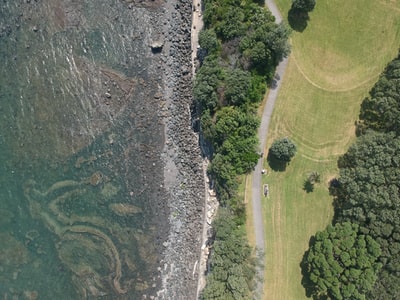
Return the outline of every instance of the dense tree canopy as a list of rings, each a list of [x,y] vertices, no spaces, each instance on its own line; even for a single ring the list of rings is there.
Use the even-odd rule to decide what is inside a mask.
[[[210,275],[208,277],[208,283],[202,294],[202,299],[217,299],[224,300],[233,299],[237,300],[242,299],[244,300],[251,299],[251,293],[254,287],[255,260],[252,256],[251,249],[247,244],[245,239],[235,223],[232,215],[225,209],[221,207],[218,217],[215,222],[216,234],[214,246],[210,261],[211,265]]]
[[[400,225],[400,104],[400,55],[388,65],[371,91],[369,96],[362,102],[358,132],[362,134],[343,156],[338,160],[339,178],[332,181],[330,190],[334,196],[335,217],[332,224],[351,222],[352,226],[358,226],[359,235],[364,235],[376,241],[380,248],[380,254],[378,260],[382,267],[377,274],[377,278],[373,287],[366,295],[366,299],[400,299]],[[315,268],[327,268],[325,274],[336,270],[335,266],[328,267],[323,260],[319,261],[314,259]],[[355,289],[359,291],[365,286],[354,284]],[[318,280],[315,276],[313,282],[318,284]]]
[[[196,75],[193,90],[193,95],[203,111],[207,110],[211,115],[215,111],[218,105],[219,101],[217,90],[224,78],[225,74],[223,69],[219,66],[217,57],[208,56],[205,60],[202,66]]]
[[[215,30],[217,34],[223,41],[227,41],[240,36],[244,34],[246,30],[245,20],[245,16],[242,9],[237,6],[229,6],[226,10],[222,15],[222,19],[215,25]]]
[[[204,19],[207,30],[213,29],[223,44],[236,39],[240,43],[240,47],[232,53],[229,58],[235,64],[241,61],[241,67],[248,69],[256,69],[258,73],[263,75],[268,80],[272,78],[274,70],[280,61],[290,53],[290,47],[288,40],[290,32],[290,28],[284,23],[276,24],[272,15],[265,7],[249,0],[243,2],[236,0],[205,0],[206,7],[204,13]]]
[[[290,34],[290,29],[285,23],[277,24],[271,21],[271,16],[269,12],[258,8],[251,17],[252,24],[249,28],[246,36],[243,37],[240,43],[240,49],[244,57],[249,60],[252,67],[263,73],[269,78],[273,75],[271,73],[279,62],[290,54],[290,46],[288,42],[288,38]]]
[[[367,129],[372,129],[378,131],[387,132],[391,131],[396,132],[397,135],[400,135],[400,55],[388,65],[379,79],[370,92],[369,97],[365,98],[361,107],[360,118],[361,122],[358,127],[359,131],[363,132]]]
[[[230,105],[234,105],[238,106],[244,104],[248,98],[248,94],[251,82],[251,74],[247,71],[239,69],[235,69],[227,75],[226,81],[225,96],[226,101]]]
[[[382,267],[377,261],[380,254],[380,249],[378,243],[373,240],[369,235],[358,234],[358,225],[347,222],[342,224],[338,223],[334,226],[329,225],[325,230],[316,234],[315,239],[306,255],[305,260],[308,269],[309,279],[314,285],[313,295],[317,298],[344,299],[365,299],[365,293],[371,290],[376,279],[376,272]]]
[[[213,146],[218,150],[226,140],[230,139],[235,140],[240,139],[244,140],[255,136],[254,132],[255,133],[258,127],[260,122],[258,117],[254,114],[248,114],[242,110],[233,106],[227,106],[219,110],[215,115],[215,122],[213,127],[214,131],[214,136],[206,136],[212,143],[213,141]]]
[[[396,137],[393,133],[382,133],[370,132],[358,139],[356,143],[350,147],[347,153],[339,160],[340,176],[338,180],[339,186],[335,191],[336,195],[335,203],[336,211],[336,221],[350,221],[360,225],[360,231],[373,237],[380,245],[382,252],[380,259],[384,265],[379,275],[377,284],[388,291],[380,290],[375,296],[379,298],[379,294],[389,293],[387,299],[391,298],[390,293],[399,293],[397,287],[400,283],[400,137]],[[378,289],[374,289],[371,293],[375,293]]]
[[[211,54],[217,51],[220,46],[220,44],[216,34],[214,30],[212,29],[205,29],[207,30],[202,30],[199,34],[199,44],[203,49],[207,50],[207,54]]]
[[[271,155],[277,159],[284,162],[288,162],[293,158],[296,153],[297,149],[296,145],[288,138],[286,136],[285,138],[279,139],[274,141],[271,146],[269,150],[269,155]]]
[[[258,141],[256,136],[259,123],[254,103],[261,101],[265,92],[268,80],[272,79],[276,67],[280,60],[287,56],[290,50],[288,39],[290,31],[284,24],[275,24],[273,16],[265,7],[263,2],[252,0],[205,0],[204,21],[206,26],[199,37],[200,46],[208,53],[207,57],[203,61],[194,83],[193,94],[201,115],[200,126],[204,139],[212,146],[212,156],[209,173],[214,180],[217,194],[222,202],[226,205],[237,203],[236,198],[237,176],[252,170],[259,158],[257,149]]]
[[[220,196],[220,200],[226,203],[227,198],[232,197],[236,190],[236,176],[250,171],[258,161],[259,157],[257,150],[258,140],[255,134],[259,124],[259,120],[255,114],[249,114],[244,112],[240,109],[232,106],[228,106],[218,110],[215,116],[215,121],[211,131],[205,131],[206,137],[212,144],[216,152],[209,170],[210,174],[216,179],[215,182],[217,186],[217,192]]]

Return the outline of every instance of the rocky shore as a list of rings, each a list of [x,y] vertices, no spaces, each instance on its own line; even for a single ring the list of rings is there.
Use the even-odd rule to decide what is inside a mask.
[[[203,162],[198,137],[192,128],[193,113],[191,44],[192,2],[182,0],[112,0],[86,1],[64,0],[23,0],[18,1],[4,1],[0,7],[0,60],[2,64],[0,86],[2,101],[0,123],[5,129],[2,133],[0,146],[11,153],[7,161],[7,174],[18,174],[18,179],[1,177],[0,181],[12,180],[16,192],[29,180],[42,183],[44,192],[59,182],[79,181],[83,178],[93,178],[92,184],[84,187],[92,192],[91,197],[97,201],[87,211],[77,202],[73,209],[65,206],[65,214],[79,218],[66,223],[79,226],[84,216],[88,233],[78,231],[73,236],[55,235],[45,226],[48,217],[30,215],[28,208],[24,220],[17,220],[15,224],[26,222],[27,229],[15,228],[15,233],[33,229],[30,223],[42,226],[36,229],[46,241],[43,246],[61,245],[54,249],[52,260],[42,257],[39,250],[26,265],[25,282],[15,278],[1,279],[5,272],[0,272],[0,296],[7,297],[29,289],[40,276],[52,278],[50,268],[56,266],[55,274],[68,283],[55,286],[37,287],[38,298],[81,299],[105,295],[111,299],[196,299],[205,214],[205,191]],[[80,253],[93,256],[93,261],[102,261],[96,270],[86,261],[79,262]],[[64,223],[48,206],[54,222]],[[9,265],[10,274],[16,274],[19,266]],[[138,207],[136,214],[125,209]],[[95,244],[96,236],[106,242]],[[6,195],[18,195],[15,191],[9,190]],[[75,199],[67,194],[65,199],[69,201]],[[103,251],[105,246],[114,251]],[[21,244],[25,241],[22,233]],[[55,199],[47,199],[50,204]],[[90,215],[95,210],[95,217]]]
[[[170,212],[169,222],[170,230],[168,241],[164,243],[164,257],[160,267],[162,282],[162,288],[157,294],[157,299],[196,299],[199,264],[204,219],[205,199],[204,178],[201,153],[197,134],[192,129],[192,112],[191,108],[193,104],[192,93],[191,32],[192,3],[184,0],[174,0],[164,3],[165,18],[164,25],[164,45],[160,54],[162,58],[164,73],[164,97],[166,101],[165,112],[165,132],[166,138],[163,156],[165,164],[164,176],[166,188],[169,194],[168,201]]]

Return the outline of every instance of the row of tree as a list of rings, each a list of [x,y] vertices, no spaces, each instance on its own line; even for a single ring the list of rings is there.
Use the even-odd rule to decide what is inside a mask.
[[[264,1],[254,0],[205,0],[203,15],[205,26],[199,36],[201,66],[195,77],[193,93],[200,115],[201,134],[211,149],[211,161],[208,172],[213,181],[221,207],[213,226],[215,237],[210,259],[210,268],[207,278],[207,283],[202,295],[202,299],[250,299],[254,283],[255,272],[253,254],[246,240],[244,228],[245,218],[245,209],[243,201],[238,195],[238,187],[240,175],[250,172],[260,159],[258,144],[257,131],[260,122],[257,116],[257,107],[262,99],[267,87],[267,83],[272,79],[277,65],[282,58],[288,55],[290,48],[288,42],[289,28],[283,24],[278,25],[274,23],[274,18],[264,6]]]
[[[400,54],[387,67],[361,106],[360,119],[357,129],[359,136],[356,141],[338,161],[339,175],[337,180],[332,181],[331,191],[334,196],[335,214],[333,224],[324,231],[317,233],[304,257],[305,273],[305,285],[310,289],[310,293],[317,297],[329,297],[333,299],[400,299],[400,217]]]

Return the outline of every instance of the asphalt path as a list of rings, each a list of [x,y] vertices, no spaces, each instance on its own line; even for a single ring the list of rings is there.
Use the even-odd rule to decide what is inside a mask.
[[[255,230],[255,244],[257,251],[261,258],[261,263],[257,270],[257,275],[260,280],[258,281],[256,298],[262,299],[264,284],[265,255],[265,247],[263,215],[262,205],[262,201],[268,201],[269,199],[263,195],[262,176],[263,165],[263,161],[266,156],[265,146],[271,117],[278,94],[283,76],[287,67],[288,59],[286,58],[278,65],[273,84],[269,91],[262,115],[261,122],[258,133],[261,151],[264,153],[263,158],[260,159],[252,175],[252,194],[253,222]],[[282,20],[281,15],[273,0],[265,0],[266,5],[275,17],[275,22],[279,24]]]

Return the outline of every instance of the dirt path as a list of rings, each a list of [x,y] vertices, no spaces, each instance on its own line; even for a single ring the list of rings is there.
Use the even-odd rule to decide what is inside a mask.
[[[207,244],[208,237],[207,233],[211,225],[212,219],[217,210],[218,202],[213,191],[209,189],[209,183],[207,179],[207,174],[208,160],[203,160],[203,172],[205,188],[205,200],[203,221],[204,219],[203,230],[201,237],[202,241],[202,246],[200,252],[200,256],[193,269],[193,277],[197,272],[198,279],[198,283],[196,297],[198,299],[202,290],[205,286],[206,282],[206,278],[205,273],[207,268],[207,264],[209,251]],[[201,0],[193,0],[192,5],[192,23],[191,30],[192,70],[193,80],[195,76],[198,63],[197,58],[197,50],[199,46],[198,39],[199,33],[203,27],[202,11],[201,9],[202,5]]]
[[[201,7],[201,0],[193,0],[193,4],[192,23],[191,35],[192,45],[192,72],[193,76],[195,75],[196,67],[196,60],[198,44],[198,37],[199,33],[203,27],[203,23]]]
[[[259,299],[263,298],[264,275],[265,261],[265,250],[264,229],[262,203],[262,199],[266,199],[262,194],[262,179],[263,159],[260,159],[252,175],[252,194],[253,222],[255,230],[255,244],[257,251],[262,258],[262,262],[257,270],[260,280],[257,287],[257,292],[256,294]],[[281,80],[287,67],[288,60],[286,57],[278,66],[276,71],[274,87],[270,89],[264,108],[258,133],[260,141],[260,147],[264,154],[268,154],[265,148],[268,130],[271,117],[281,84]],[[277,23],[281,22],[282,18],[273,0],[266,0],[265,2],[271,12],[275,17]]]

